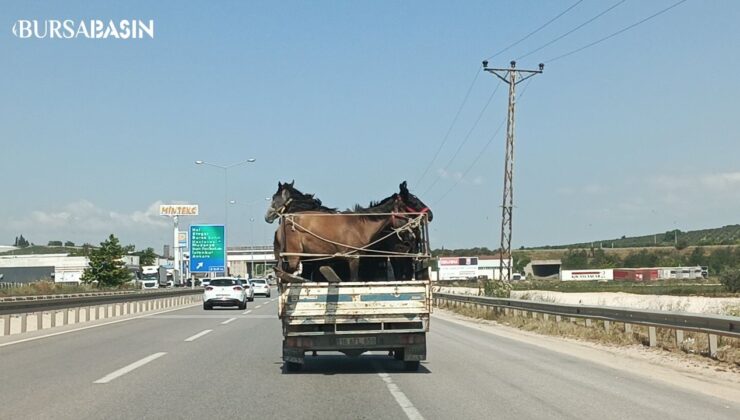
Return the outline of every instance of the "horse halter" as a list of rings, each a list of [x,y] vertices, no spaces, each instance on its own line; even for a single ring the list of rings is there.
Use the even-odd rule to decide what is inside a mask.
[[[279,209],[275,210],[275,212],[278,216],[282,216],[283,214],[287,209],[290,204],[293,200],[293,198],[289,198]]]

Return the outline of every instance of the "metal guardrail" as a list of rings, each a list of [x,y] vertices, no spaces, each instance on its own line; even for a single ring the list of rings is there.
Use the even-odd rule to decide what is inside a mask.
[[[513,299],[496,298],[466,295],[435,293],[434,299],[444,299],[450,301],[460,302],[534,312],[577,318],[595,319],[687,331],[691,331],[740,338],[740,317],[673,312],[648,311],[624,308],[560,304]]]
[[[512,312],[533,313],[542,313],[546,321],[549,315],[554,315],[559,322],[564,317],[569,317],[573,321],[577,318],[585,319],[586,326],[590,327],[594,319],[603,321],[605,330],[610,328],[611,322],[624,323],[624,333],[632,333],[632,325],[639,325],[646,326],[648,330],[648,343],[650,347],[656,346],[658,341],[657,328],[665,328],[674,330],[676,343],[679,347],[683,342],[685,331],[690,331],[707,334],[708,338],[708,355],[716,358],[718,349],[718,336],[724,336],[734,338],[740,338],[740,317],[715,315],[708,315],[687,313],[650,311],[611,307],[603,307],[537,302],[522,300],[451,294],[435,293],[433,299],[435,306],[439,306],[441,300],[454,305],[485,307],[508,313]]]
[[[6,298],[0,302],[0,315],[10,315],[42,311],[117,303],[136,301],[141,301],[203,293],[203,288],[187,289],[160,291],[107,292],[60,295],[29,296]]]

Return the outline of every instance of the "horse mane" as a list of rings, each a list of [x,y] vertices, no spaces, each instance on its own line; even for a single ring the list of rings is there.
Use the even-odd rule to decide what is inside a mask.
[[[291,199],[290,208],[290,212],[313,211],[320,211],[333,213],[338,210],[335,208],[329,208],[323,205],[321,200],[315,197],[314,194],[309,194],[303,193],[288,183],[283,185],[289,190]]]
[[[394,194],[379,201],[371,201],[367,207],[364,207],[358,204],[354,205],[353,209],[348,209],[342,213],[361,213],[363,218],[374,219],[381,218],[387,216],[380,216],[372,214],[374,213],[392,213],[394,206],[394,201],[398,194]]]

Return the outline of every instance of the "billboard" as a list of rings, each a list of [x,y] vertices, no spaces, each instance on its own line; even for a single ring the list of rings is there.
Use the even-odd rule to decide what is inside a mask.
[[[192,204],[183,204],[181,205],[160,205],[160,216],[197,216],[199,213],[199,206]]]
[[[601,281],[614,279],[614,269],[594,269],[590,270],[561,270],[561,281],[582,281],[601,280]]]
[[[178,247],[181,248],[187,248],[188,244],[188,232],[186,231],[178,231]]]
[[[190,272],[195,273],[226,272],[226,260],[225,229],[225,225],[191,225],[189,238],[190,240]]]
[[[439,257],[439,280],[473,279],[477,278],[478,262],[478,257]]]

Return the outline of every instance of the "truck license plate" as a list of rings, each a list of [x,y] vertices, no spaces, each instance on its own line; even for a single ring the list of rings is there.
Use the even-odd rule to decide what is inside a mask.
[[[337,338],[337,344],[340,345],[345,346],[368,345],[376,345],[376,337],[346,337],[344,338]]]

